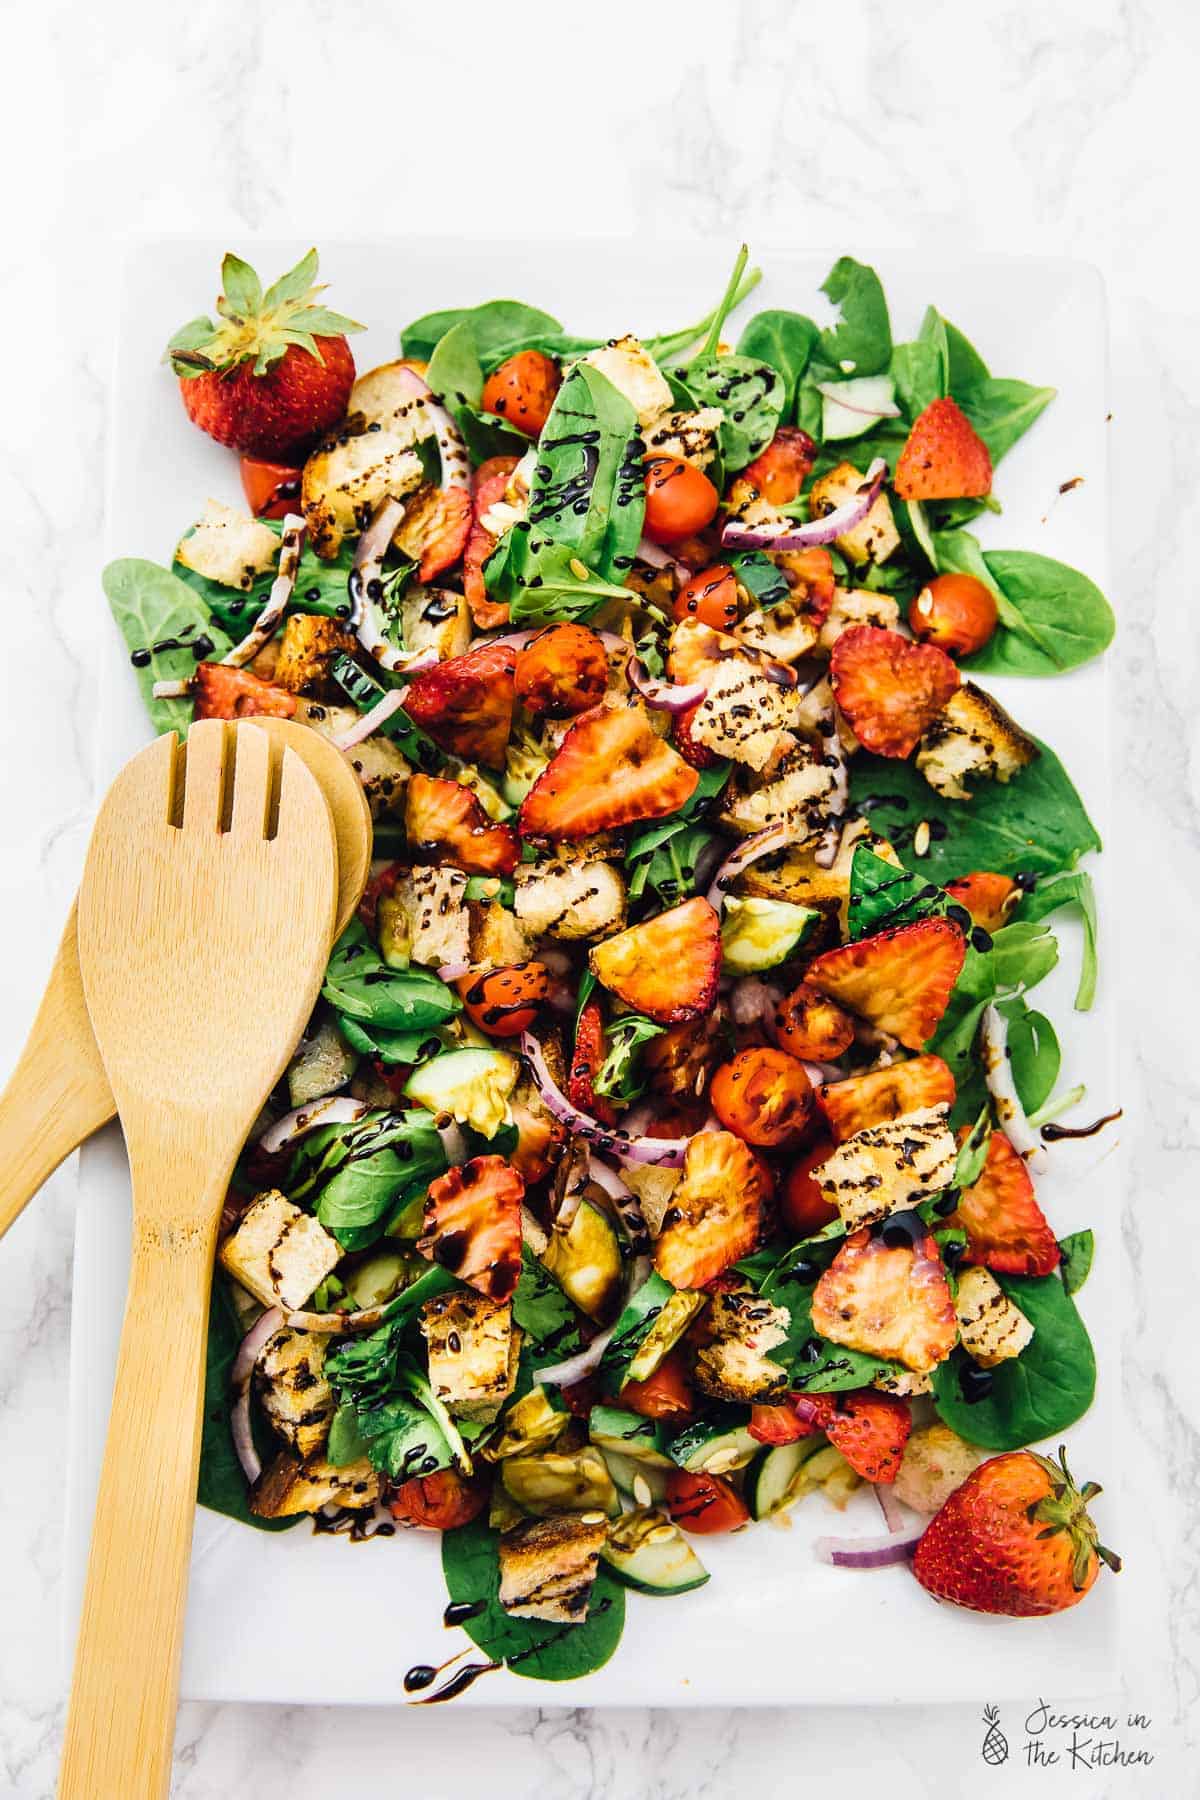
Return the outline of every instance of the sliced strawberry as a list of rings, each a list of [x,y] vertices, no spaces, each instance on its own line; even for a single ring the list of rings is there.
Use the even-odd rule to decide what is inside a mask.
[[[195,716],[199,719],[235,719],[257,716],[293,718],[298,704],[296,695],[267,683],[246,669],[204,662],[199,665],[195,674]]]
[[[899,1362],[916,1373],[925,1374],[950,1355],[959,1335],[953,1302],[934,1238],[929,1234],[916,1243],[890,1246],[864,1228],[851,1235],[813,1290],[812,1319],[814,1330],[827,1340],[884,1360]]]
[[[463,556],[463,586],[474,623],[479,630],[490,630],[508,621],[509,613],[507,603],[493,600],[487,590],[482,573],[484,565],[496,547],[498,540],[481,522],[495,502],[502,500],[518,459],[511,457],[489,458],[476,472],[473,493],[473,518]]]
[[[510,645],[486,644],[457,658],[452,658],[414,677],[408,688],[403,710],[444,749],[468,761],[478,761],[494,769],[503,769],[514,704],[515,651]]]
[[[697,897],[610,937],[590,952],[590,967],[598,980],[630,1006],[662,1024],[672,1024],[711,1012],[717,993],[721,960],[720,922],[717,914],[705,898]]]
[[[959,672],[950,657],[934,645],[913,643],[893,631],[864,624],[843,630],[832,649],[830,667],[835,698],[861,745],[879,755],[892,758],[907,758],[960,685]]]
[[[572,840],[643,820],[663,817],[681,807],[693,794],[699,777],[674,750],[654,733],[641,706],[617,708],[601,707],[581,716],[566,734],[555,757],[537,779],[520,807],[519,828],[524,838]]]
[[[609,676],[608,657],[601,639],[584,625],[567,622],[556,624],[538,633],[518,652],[515,673],[516,696],[527,710],[538,716],[562,717],[574,715],[598,704],[605,694]]]
[[[907,1399],[867,1388],[849,1392],[806,1397],[805,1406],[814,1408],[817,1426],[863,1479],[878,1484],[894,1483],[912,1427],[911,1409]]]
[[[798,1441],[812,1434],[818,1427],[802,1421],[790,1403],[778,1404],[756,1404],[752,1406],[748,1429],[749,1435],[759,1442],[771,1445],[782,1445]]]
[[[1002,1132],[994,1130],[989,1141],[986,1164],[977,1182],[962,1191],[956,1211],[945,1221],[947,1226],[958,1226],[968,1234],[968,1250],[965,1260],[999,1272],[1029,1276],[1046,1276],[1056,1268],[1062,1258],[1055,1236],[1039,1205],[1026,1164]]]
[[[473,875],[511,875],[519,859],[519,846],[514,828],[489,820],[478,798],[467,788],[456,781],[413,773],[408,781],[405,798],[405,827],[414,861],[448,863]]]
[[[780,427],[763,451],[743,471],[742,479],[750,482],[769,503],[778,506],[788,505],[797,498],[816,459],[817,447],[808,433],[797,427]]]
[[[954,400],[943,397],[932,402],[917,418],[897,462],[893,484],[897,496],[907,501],[930,501],[963,497],[974,498],[986,496],[991,490],[993,470],[989,450]]]
[[[400,550],[419,564],[417,578],[420,583],[428,583],[454,565],[463,554],[471,528],[472,518],[471,496],[465,487],[437,488],[422,488],[407,505],[404,518],[393,540]]]
[[[589,999],[580,1011],[576,1028],[575,1042],[567,1080],[567,1094],[571,1103],[606,1125],[615,1125],[616,1113],[610,1102],[596,1093],[594,1084],[605,1059],[604,1025],[601,1007],[597,1000]]]
[[[897,1039],[908,1049],[920,1049],[937,1028],[965,959],[966,941],[957,927],[946,918],[929,917],[825,952],[813,959],[806,972],[806,981]]]
[[[672,743],[690,767],[700,770],[715,766],[720,760],[716,753],[695,738],[692,732],[692,725],[702,702],[675,715],[672,727]]]
[[[701,1131],[688,1142],[683,1177],[671,1198],[653,1256],[658,1273],[676,1288],[697,1289],[708,1285],[756,1245],[774,1184],[766,1167],[742,1141],[727,1131]]]
[[[424,1208],[425,1230],[416,1247],[420,1253],[487,1297],[501,1302],[511,1297],[521,1272],[521,1206],[526,1187],[520,1175],[500,1155],[485,1155],[453,1168],[430,1184]]]
[[[940,1057],[928,1053],[863,1074],[817,1087],[817,1102],[839,1144],[866,1127],[889,1121],[928,1107],[955,1104],[956,1086],[953,1073]]]
[[[803,602],[805,610],[819,623],[824,621],[833,603],[836,584],[831,552],[822,546],[803,550],[770,553],[772,559],[783,572],[795,600]]]
[[[970,913],[973,923],[990,932],[994,932],[1007,922],[1022,892],[1018,884],[1005,875],[986,871],[975,871],[946,884],[946,892]]]

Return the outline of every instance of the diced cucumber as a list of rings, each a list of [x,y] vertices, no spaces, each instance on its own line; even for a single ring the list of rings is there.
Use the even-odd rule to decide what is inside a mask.
[[[547,1446],[555,1442],[570,1421],[570,1414],[559,1394],[537,1385],[515,1402],[504,1415],[495,1437],[481,1453],[489,1460],[494,1461]]]
[[[612,1516],[620,1510],[614,1483],[600,1451],[590,1445],[574,1453],[536,1452],[507,1458],[500,1465],[502,1482],[512,1499],[534,1516],[547,1516],[555,1512],[597,1510]]]
[[[664,1596],[677,1595],[698,1587],[708,1581],[709,1574],[682,1532],[664,1513],[646,1508],[640,1508],[627,1514],[611,1528],[600,1556],[623,1584],[646,1594]]]
[[[611,1315],[622,1278],[623,1266],[620,1245],[612,1222],[589,1201],[583,1200],[567,1232],[554,1231],[541,1260],[568,1297],[590,1318],[600,1322]]]
[[[287,1069],[287,1082],[291,1106],[296,1109],[336,1091],[353,1077],[359,1057],[345,1040],[332,1018],[325,1017],[318,1020],[310,1035],[302,1039]]]
[[[748,1431],[749,1416],[746,1409],[732,1406],[718,1408],[707,1418],[693,1422],[673,1438],[667,1447],[672,1462],[688,1471],[723,1475],[746,1466],[762,1446]]]
[[[897,416],[894,383],[889,375],[875,375],[822,385],[822,437],[825,442],[851,439],[862,435],[884,418]]]
[[[512,1118],[507,1104],[521,1071],[517,1057],[494,1049],[465,1049],[444,1053],[414,1071],[403,1088],[406,1096],[440,1117],[450,1113],[460,1124],[468,1124],[489,1139]]]
[[[753,1518],[761,1520],[785,1509],[818,1485],[818,1479],[806,1466],[826,1446],[824,1434],[817,1433],[791,1443],[765,1448],[748,1471],[745,1494]]]
[[[343,1275],[345,1286],[358,1308],[363,1309],[384,1303],[405,1286],[410,1278],[410,1260],[399,1252],[383,1249],[353,1270]]]
[[[667,1353],[682,1336],[688,1325],[706,1303],[704,1294],[676,1290],[655,1272],[628,1301],[617,1321],[613,1336],[604,1354],[601,1369],[612,1385],[619,1388],[627,1380],[645,1380],[655,1371]]]
[[[673,1465],[671,1459],[662,1449],[668,1435],[657,1421],[618,1408],[598,1406],[592,1408],[588,1424],[589,1437],[593,1443],[606,1453],[610,1449],[648,1465],[670,1469]]]
[[[789,902],[758,897],[741,898],[731,895],[725,901],[721,932],[723,973],[730,975],[748,975],[772,969],[792,956],[814,929],[822,916],[815,909]]]
[[[605,1448],[602,1453],[614,1481],[621,1494],[633,1500],[638,1504],[661,1503],[666,1497],[671,1465],[665,1468],[636,1459],[621,1452]]]

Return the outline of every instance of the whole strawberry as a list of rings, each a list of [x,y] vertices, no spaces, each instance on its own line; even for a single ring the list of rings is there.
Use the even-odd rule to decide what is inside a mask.
[[[178,377],[186,410],[194,423],[217,441],[243,453],[278,461],[295,460],[343,418],[356,370],[345,333],[363,329],[359,324],[316,303],[324,288],[313,285],[318,266],[317,252],[313,250],[264,293],[255,270],[230,252],[222,263],[223,292],[217,302],[218,322],[202,316],[182,327],[168,343],[166,356]]]
[[[1102,1490],[1092,1482],[1078,1490],[1067,1468],[1062,1447],[1057,1461],[1030,1451],[1011,1452],[982,1463],[950,1497],[927,1528],[918,1545],[913,1566],[918,1581],[934,1596],[980,1612],[1026,1617],[1055,1613],[1076,1605],[1093,1585],[1102,1559],[1114,1572],[1120,1569],[1120,1559],[1098,1543],[1095,1527],[1087,1511],[1087,1502]]]

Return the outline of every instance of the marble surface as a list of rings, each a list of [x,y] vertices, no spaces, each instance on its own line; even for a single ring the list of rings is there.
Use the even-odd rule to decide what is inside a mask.
[[[608,5],[591,13],[535,0],[501,9],[462,2],[451,12],[361,0],[239,0],[186,9],[126,0],[87,10],[46,0],[4,15],[9,88],[1,126],[7,219],[0,255],[7,402],[0,460],[8,538],[0,740],[0,912],[12,950],[0,965],[0,1072],[14,1062],[78,874],[90,815],[91,662],[105,620],[98,588],[114,258],[127,230],[273,231],[317,239],[378,229],[494,236],[518,231],[749,235],[753,242],[980,248],[1084,257],[1103,270],[1112,303],[1113,596],[1123,626],[1116,659],[1123,1033],[1128,1118],[1126,1457],[1108,1476],[1129,1527],[1126,1688],[1090,1706],[1119,1723],[1071,1729],[1006,1709],[1009,1763],[985,1768],[977,1709],[807,1711],[799,1662],[795,1710],[730,1713],[529,1711],[441,1715],[185,1705],[180,1715],[175,1791],[184,1800],[344,1789],[443,1796],[477,1779],[494,1796],[783,1794],[831,1777],[839,1795],[945,1800],[967,1792],[1198,1795],[1200,1651],[1200,1393],[1191,1359],[1200,1246],[1184,1224],[1200,1173],[1200,1082],[1186,1018],[1200,975],[1190,927],[1200,875],[1200,787],[1193,533],[1200,525],[1193,470],[1200,406],[1192,179],[1200,17],[1185,0],[1012,0],[1011,5],[845,0],[835,13],[776,0]],[[57,1628],[73,1185],[62,1171],[0,1247],[0,1797],[36,1800],[53,1792],[64,1682]],[[1123,1759],[1085,1767],[1102,1739]],[[1028,1769],[1030,1738],[1058,1760]],[[596,273],[625,287],[629,268]]]

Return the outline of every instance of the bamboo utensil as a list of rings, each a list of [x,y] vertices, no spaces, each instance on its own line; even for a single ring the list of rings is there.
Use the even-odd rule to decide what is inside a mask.
[[[299,757],[250,723],[206,721],[193,726],[185,749],[169,734],[140,753],[118,777],[99,811],[79,896],[77,945],[88,1011],[122,1121],[134,1186],[132,1267],[80,1626],[59,1788],[60,1800],[158,1800],[168,1789],[201,1428],[204,1356],[212,1264],[220,1213],[235,1160],[265,1098],[282,1072],[313,1007],[325,968],[335,914],[337,867],[331,816],[321,788]],[[273,979],[254,977],[269,956]]]

